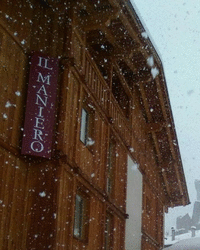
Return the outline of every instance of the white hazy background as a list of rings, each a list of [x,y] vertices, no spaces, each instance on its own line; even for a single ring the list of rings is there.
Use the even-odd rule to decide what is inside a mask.
[[[200,0],[170,0],[166,1],[162,0],[131,0],[134,7],[148,29],[147,32],[153,40],[152,42],[158,50],[163,64],[175,125],[186,179],[191,203],[189,206],[170,209],[166,217],[166,231],[169,231],[172,226],[175,226],[177,216],[182,216],[188,213],[192,215],[194,201],[196,200],[196,192],[194,184],[195,179],[200,179],[200,139],[199,135],[200,125],[200,42]]]

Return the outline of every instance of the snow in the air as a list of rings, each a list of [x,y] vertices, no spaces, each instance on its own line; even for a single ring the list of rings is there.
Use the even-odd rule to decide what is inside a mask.
[[[148,36],[147,32],[142,32],[141,34],[143,38],[147,39],[148,37]]]
[[[41,192],[38,194],[42,197],[45,197],[46,196],[46,192],[44,191],[42,192]]]
[[[154,80],[159,73],[159,71],[156,67],[151,69],[151,73],[153,77]]]
[[[7,119],[8,118],[7,114],[4,113],[3,116],[4,119]]]
[[[18,97],[19,96],[21,95],[20,91],[16,91],[15,93]]]
[[[153,56],[151,56],[147,58],[147,64],[151,67],[155,66],[154,65],[154,60]]]

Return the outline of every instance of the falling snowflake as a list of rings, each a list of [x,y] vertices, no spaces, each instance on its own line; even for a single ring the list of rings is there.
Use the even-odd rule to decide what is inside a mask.
[[[136,171],[139,167],[140,166],[136,163],[134,163],[131,167],[132,172],[133,171]]]
[[[151,67],[153,67],[154,63],[154,59],[153,56],[151,56],[147,58],[147,64]]]
[[[134,152],[134,149],[131,147],[129,148],[130,152]]]
[[[96,142],[90,138],[88,138],[87,143],[88,146],[91,146]]]
[[[159,70],[155,67],[151,69],[151,73],[153,77],[154,80],[159,73]]]
[[[89,107],[94,110],[95,110],[95,107],[93,105],[89,104],[88,103],[88,107]]]
[[[19,96],[21,95],[20,91],[16,91],[15,93],[18,97]]]
[[[8,108],[12,106],[13,105],[9,102],[11,101],[7,101],[5,105],[6,108]]]
[[[5,119],[9,118],[8,117],[4,112],[3,117]]]
[[[45,197],[46,196],[46,192],[42,191],[44,192],[40,192],[39,194],[41,197]]]
[[[21,41],[22,46],[23,45],[27,42],[23,39],[22,41]]]
[[[148,38],[148,36],[147,32],[143,32],[142,31],[141,36],[146,39]]]

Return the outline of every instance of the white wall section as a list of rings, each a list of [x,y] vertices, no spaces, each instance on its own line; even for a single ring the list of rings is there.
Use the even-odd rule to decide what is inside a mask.
[[[127,202],[126,204],[127,214],[129,214],[129,219],[126,220],[126,224],[125,247],[126,250],[141,250],[141,227],[142,219],[141,221],[142,213],[142,175],[138,169],[138,165],[135,162],[134,163],[128,155],[128,159],[127,192]]]

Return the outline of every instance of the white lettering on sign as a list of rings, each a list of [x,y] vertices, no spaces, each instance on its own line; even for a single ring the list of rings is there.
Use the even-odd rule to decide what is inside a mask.
[[[39,141],[34,141],[31,143],[31,147],[30,145],[31,149],[35,152],[39,152],[38,153],[43,151],[44,149],[44,145]]]
[[[45,96],[45,98],[44,96],[42,100],[42,97],[40,95],[36,94],[36,103],[34,104],[40,105],[41,104],[45,106],[46,108],[47,104],[48,97]]]
[[[45,107],[39,106],[38,105],[39,110],[38,115],[38,117],[43,117],[42,113],[44,108]]]
[[[38,76],[37,82],[38,82],[42,81],[44,84],[46,80],[46,84],[50,85],[50,76],[52,75],[48,75],[43,77],[43,76],[39,71]]]
[[[55,120],[55,107],[57,92],[57,82],[59,67],[59,62],[58,58],[54,58],[44,54],[40,52],[33,52],[31,56],[30,70],[29,77],[29,81],[27,95],[26,109],[22,142],[21,154],[28,155],[46,158],[51,159],[53,153],[52,148],[53,136]]]
[[[32,139],[35,140],[30,144],[31,149],[35,152],[42,152],[44,149],[44,143],[43,145],[44,139],[43,140],[44,135],[45,124],[45,120],[43,117],[43,112],[45,107],[47,107],[48,100],[48,96],[47,91],[45,87],[45,84],[50,85],[50,79],[51,75],[49,74],[45,76],[43,76],[41,72],[38,72],[37,83],[42,83],[42,87],[40,85],[36,95],[36,99],[35,104],[38,105],[38,112],[35,118],[35,121],[33,137]],[[49,70],[53,70],[47,65],[49,64],[49,60],[45,58],[41,57],[38,57],[39,61],[38,66]]]
[[[47,96],[47,94],[46,89],[44,85],[40,86],[42,87],[36,92],[40,94],[41,94],[41,90],[43,93],[43,94]]]
[[[48,65],[48,61],[50,61],[46,58],[40,57],[39,55],[39,61],[38,66],[41,67],[45,68],[46,69],[52,70],[54,68],[49,68]]]

